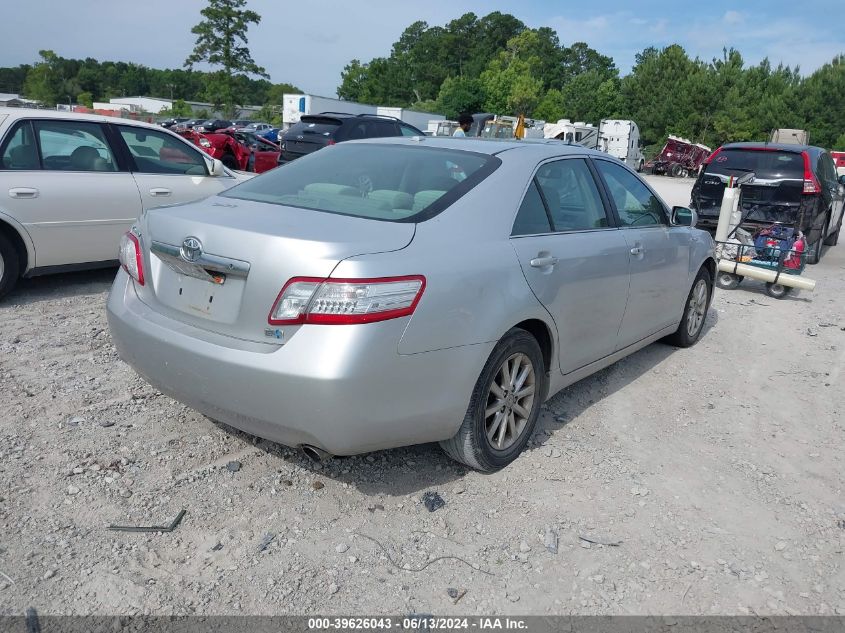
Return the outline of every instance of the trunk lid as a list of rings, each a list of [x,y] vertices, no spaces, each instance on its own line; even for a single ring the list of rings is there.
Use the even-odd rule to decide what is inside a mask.
[[[282,334],[267,324],[268,314],[283,285],[292,277],[328,277],[340,260],[354,256],[402,249],[411,242],[416,227],[411,223],[384,222],[280,205],[227,198],[211,198],[195,203],[160,208],[147,212],[141,222],[141,238],[145,254],[146,286],[136,286],[141,300],[166,316],[202,329],[246,340],[281,344],[296,332],[297,327],[285,327]]]
[[[743,149],[722,149],[705,167],[696,185],[693,195],[699,216],[714,218],[718,217],[725,188],[730,178],[737,178],[751,172],[755,174],[753,182],[742,186],[740,201],[743,217],[746,221],[765,223],[777,222],[792,223],[797,221],[802,201],[804,181],[804,158],[800,151],[783,151],[767,149]]]

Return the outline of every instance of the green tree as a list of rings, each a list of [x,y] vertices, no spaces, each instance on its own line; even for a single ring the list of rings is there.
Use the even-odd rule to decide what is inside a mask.
[[[832,149],[838,151],[845,151],[845,132],[838,137],[838,139],[833,143]]]
[[[535,109],[533,113],[534,118],[550,122],[556,122],[566,116],[566,107],[563,94],[560,90],[554,88],[547,91]]]
[[[53,106],[61,96],[59,90],[60,79],[56,67],[58,56],[51,50],[39,50],[41,60],[33,65],[27,74],[23,89],[24,95],[28,98],[36,100],[48,106]]]
[[[77,102],[82,105],[88,108],[93,108],[93,101],[94,101],[92,93],[88,92],[82,92],[77,95]]]
[[[269,78],[264,69],[256,64],[247,47],[248,42],[247,33],[250,24],[259,24],[262,18],[258,13],[245,9],[246,0],[208,0],[208,6],[200,11],[204,19],[191,29],[197,37],[194,49],[185,62],[185,66],[191,70],[195,64],[202,62],[221,67],[214,80],[208,87],[208,93],[213,103],[221,105],[227,115],[233,115],[237,105],[243,105],[243,96],[236,91],[236,75],[256,75]]]
[[[450,119],[456,119],[460,113],[469,112],[476,112],[481,110],[484,102],[484,97],[480,80],[458,77],[448,77],[442,84],[436,103],[437,108],[435,111],[443,114]]]
[[[187,104],[185,100],[178,99],[173,102],[171,107],[170,114],[175,117],[189,117],[193,115],[193,111],[189,104]]]

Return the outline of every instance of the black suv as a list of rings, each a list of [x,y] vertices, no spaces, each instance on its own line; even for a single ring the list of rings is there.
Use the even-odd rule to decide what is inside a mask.
[[[327,146],[348,140],[400,136],[425,136],[422,131],[394,117],[371,114],[361,114],[357,115],[335,112],[325,112],[319,114],[302,116],[299,123],[292,125],[282,136],[279,164],[283,164]]]
[[[822,148],[803,145],[760,143],[734,143],[722,146],[707,159],[692,189],[691,205],[699,215],[698,227],[716,228],[725,186],[731,177],[735,179],[749,173],[755,174],[753,180],[740,188],[740,205],[744,227],[753,230],[776,222],[791,225],[804,232],[808,245],[807,263],[816,264],[821,257],[822,245],[836,245],[842,223],[845,198],[845,177],[838,179],[834,162],[829,153]]]

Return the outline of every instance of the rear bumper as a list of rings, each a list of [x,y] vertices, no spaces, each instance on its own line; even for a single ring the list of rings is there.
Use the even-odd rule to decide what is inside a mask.
[[[475,345],[403,356],[396,349],[407,320],[401,319],[357,326],[302,326],[284,346],[248,342],[199,330],[161,315],[140,301],[128,276],[120,270],[108,299],[107,312],[112,338],[122,359],[162,392],[212,418],[245,431],[290,446],[312,444],[333,454],[344,455],[446,439],[454,435],[465,414],[471,391],[494,344]]]

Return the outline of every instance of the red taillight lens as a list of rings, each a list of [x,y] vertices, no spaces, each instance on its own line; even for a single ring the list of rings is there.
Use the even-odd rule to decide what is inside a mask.
[[[142,251],[138,238],[131,232],[127,232],[121,238],[119,250],[119,260],[121,265],[128,274],[137,282],[141,285],[145,285]]]
[[[293,278],[287,282],[277,298],[267,320],[271,325],[314,324],[354,324],[369,323],[407,316],[413,313],[423,293],[425,286],[425,277],[412,276],[366,279],[341,279]]]
[[[337,142],[333,139],[329,139],[327,143],[327,145],[335,145],[336,143]]]
[[[802,154],[804,161],[804,173],[803,194],[817,194],[821,192],[821,185],[814,173],[812,169],[809,153],[805,151]]]

